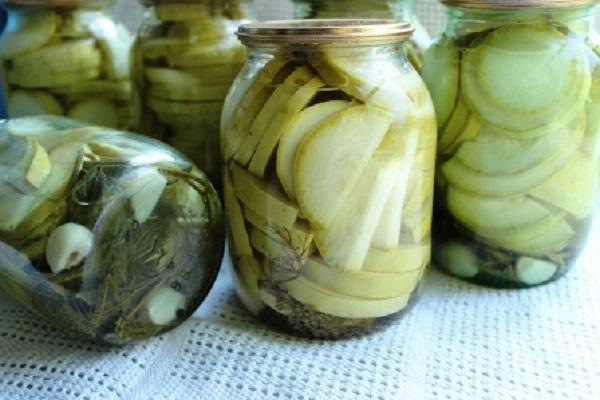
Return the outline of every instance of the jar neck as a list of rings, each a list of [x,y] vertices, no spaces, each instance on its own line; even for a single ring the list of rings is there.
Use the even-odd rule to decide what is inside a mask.
[[[493,8],[488,9],[476,8],[469,8],[457,6],[446,6],[447,23],[445,29],[446,35],[451,36],[460,35],[465,24],[469,26],[469,32],[488,29],[492,24],[539,23],[546,23],[566,26],[583,36],[588,36],[594,28],[594,17],[595,5],[554,8],[510,8],[505,9]]]

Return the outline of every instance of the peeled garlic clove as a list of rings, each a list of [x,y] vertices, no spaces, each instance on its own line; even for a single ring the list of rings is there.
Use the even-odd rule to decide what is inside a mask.
[[[134,219],[141,224],[147,220],[154,210],[167,184],[167,179],[154,168],[144,168],[135,172],[135,176],[125,184],[125,195],[129,197],[134,214]]]
[[[46,260],[53,273],[59,273],[69,269],[77,265],[89,254],[92,249],[93,243],[93,234],[89,229],[82,225],[74,223],[67,223],[56,228],[49,237],[46,249]]]
[[[147,305],[148,315],[153,323],[160,326],[167,325],[175,321],[177,317],[177,312],[185,308],[185,296],[180,292],[168,287],[163,287],[156,291],[151,297]]]
[[[468,247],[457,242],[452,242],[440,248],[437,257],[440,263],[449,271],[456,276],[464,278],[471,278],[478,274],[479,270],[477,256]]]
[[[535,285],[543,283],[551,279],[558,269],[557,265],[551,262],[527,257],[520,257],[516,264],[516,274],[518,279],[522,282],[529,285]]]

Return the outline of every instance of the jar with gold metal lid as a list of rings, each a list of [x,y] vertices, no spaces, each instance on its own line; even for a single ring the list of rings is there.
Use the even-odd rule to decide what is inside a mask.
[[[293,0],[295,17],[308,19],[345,18],[362,18],[395,19],[408,22],[413,26],[414,32],[410,39],[405,42],[405,51],[408,58],[415,68],[420,71],[422,67],[423,54],[430,44],[431,39],[426,29],[420,22],[415,11],[416,0],[319,0]]]
[[[253,12],[249,0],[142,0],[145,7],[145,18],[134,46],[134,64],[133,69],[136,97],[138,132],[162,140],[177,148],[191,158],[208,175],[215,186],[219,187],[221,182],[219,140],[219,128],[222,106],[231,84],[243,64],[245,57],[245,48],[234,35],[239,25],[252,19]]]
[[[3,67],[3,88],[9,117],[37,115],[62,115],[85,122],[108,127],[126,129],[133,127],[129,54],[132,37],[124,26],[115,22],[110,15],[110,0],[4,0],[3,5],[8,9],[8,23],[0,41],[0,55]]]
[[[382,20],[297,20],[241,26],[238,35],[249,49],[248,61],[233,85],[224,107],[221,142],[224,162],[224,189],[231,251],[238,293],[249,310],[276,325],[306,336],[325,338],[338,338],[365,333],[402,314],[415,300],[429,260],[436,131],[433,106],[423,81],[407,59],[402,46],[412,32],[409,24]]]
[[[528,287],[558,279],[574,264],[588,240],[588,229],[598,209],[600,182],[600,49],[593,26],[593,13],[597,4],[595,0],[478,1],[446,0],[448,22],[444,32],[426,53],[423,75],[433,97],[439,126],[435,246],[434,251],[437,262],[454,275],[492,286]]]

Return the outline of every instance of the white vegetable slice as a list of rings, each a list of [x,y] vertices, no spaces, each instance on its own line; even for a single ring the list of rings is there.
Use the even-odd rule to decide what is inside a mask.
[[[296,184],[296,194],[302,211],[312,224],[320,228],[325,228],[332,223],[357,182],[365,170],[372,156],[382,141],[392,122],[392,114],[381,109],[366,105],[358,105],[339,112],[325,120],[303,140],[297,152],[294,169],[294,180]]]
[[[261,314],[265,307],[265,305],[260,298],[260,295],[258,287],[258,280],[262,278],[262,270],[256,259],[250,256],[241,256],[238,261],[233,263],[236,272],[233,276],[237,292],[243,304],[252,314],[257,316]]]
[[[225,206],[229,224],[229,233],[234,254],[238,257],[244,256],[248,256],[252,257],[253,254],[248,233],[245,225],[243,213],[237,198],[230,175],[228,171],[224,171],[224,192]]]
[[[429,242],[425,244],[404,245],[391,249],[382,249],[375,247],[370,247],[362,269],[364,271],[386,273],[403,273],[426,267],[429,263],[431,255],[431,246]]]
[[[540,164],[519,173],[503,175],[494,175],[482,174],[467,167],[455,157],[442,165],[441,170],[444,178],[451,184],[465,191],[485,196],[493,196],[504,197],[523,193],[534,187],[538,186],[565,165],[581,143],[583,136],[583,127],[572,132],[571,138],[553,155]]]
[[[14,91],[9,94],[7,107],[9,116],[13,118],[40,115],[64,115],[64,111],[58,100],[48,93],[39,91]]]
[[[277,87],[256,116],[250,127],[249,134],[246,131],[246,137],[243,144],[238,152],[235,156],[235,160],[242,165],[246,166],[250,161],[260,141],[264,135],[273,119],[277,114],[296,92],[299,88],[307,83],[314,77],[314,73],[306,65],[295,69],[285,80],[282,84]]]
[[[127,176],[123,177],[122,192],[124,196],[128,197],[134,214],[134,218],[139,224],[143,224],[150,216],[154,210],[167,184],[167,179],[159,172],[154,168],[147,167],[136,170]]]
[[[432,97],[435,107],[438,126],[443,126],[450,116],[455,106],[459,87],[459,72],[460,54],[453,41],[445,37],[430,46],[424,57],[422,75]]]
[[[523,132],[528,132],[529,138],[537,135],[536,131],[552,124],[561,124],[573,118],[584,106],[591,83],[590,69],[584,47],[573,38],[567,36],[551,25],[545,24],[511,24],[494,30],[483,39],[465,51],[462,64],[462,89],[467,103],[480,119],[497,128],[503,133],[520,138],[524,137]]]
[[[395,179],[395,183],[383,211],[376,228],[372,241],[372,245],[386,249],[394,248],[399,244],[402,221],[403,208],[406,198],[408,190],[409,178],[415,159],[417,150],[418,136],[415,132],[398,132],[392,129],[386,135],[402,136],[398,140],[404,141],[400,148],[395,151],[401,161],[401,166]],[[384,145],[386,141],[384,137]]]
[[[187,3],[177,2],[179,3],[160,3],[155,5],[155,13],[158,18],[163,21],[183,21],[199,19],[211,19],[211,10],[209,5],[197,2],[185,4]]]
[[[120,80],[129,78],[129,61],[130,49],[133,43],[133,38],[125,26],[120,24],[116,24],[108,18],[100,18],[94,20],[89,26],[93,36],[97,39],[104,54],[104,65],[108,78],[112,80]]]
[[[93,39],[82,39],[62,42],[46,46],[34,51],[15,57],[12,61],[13,68],[17,70],[25,70],[34,73],[44,70],[49,73],[61,73],[85,69],[96,68],[100,66],[102,58]]]
[[[351,103],[347,101],[339,100],[330,101],[319,103],[307,108],[295,116],[286,130],[283,134],[280,140],[277,153],[277,171],[280,181],[286,192],[292,199],[296,198],[294,175],[294,167],[295,157],[302,140],[309,134],[323,121],[334,114],[348,107]]]
[[[41,13],[43,14],[23,15],[22,13],[18,19],[9,18],[9,24],[4,32],[0,41],[0,46],[4,58],[11,59],[16,56],[36,50],[48,42],[52,37],[56,31],[58,20],[57,14],[51,13]]]
[[[197,101],[223,101],[227,95],[230,87],[229,85],[192,86],[188,85],[162,84],[149,84],[148,93],[149,96],[167,100],[196,102]]]
[[[12,69],[8,70],[8,81],[13,84],[27,88],[46,88],[59,87],[79,83],[83,81],[96,79],[100,77],[101,73],[100,68],[92,68],[90,69],[84,69],[76,71],[67,71],[59,73],[55,73],[43,70],[35,72],[28,71],[27,69]]]
[[[326,228],[315,228],[315,241],[319,251],[328,264],[342,271],[358,271],[362,268],[377,226],[391,192],[395,186],[395,180],[400,171],[402,166],[400,158],[392,153],[375,153],[356,183],[351,188],[351,192],[340,206],[333,221]]]
[[[248,166],[249,171],[260,177],[264,176],[265,169],[278,142],[281,136],[289,127],[291,121],[302,109],[306,107],[318,92],[325,84],[319,77],[314,77],[297,90],[281,108],[273,118],[267,129],[264,133]]]
[[[84,100],[76,104],[69,110],[68,115],[70,118],[96,125],[114,128],[118,128],[120,125],[120,115],[116,105],[113,103],[107,100],[99,98],[89,98],[91,99]]]
[[[343,295],[322,288],[303,277],[300,277],[282,284],[293,298],[307,306],[320,312],[343,318],[378,318],[398,312],[406,307],[411,296],[409,295],[404,295],[387,299],[368,299]],[[261,290],[261,299],[271,306],[277,308],[277,307]]]
[[[245,60],[246,54],[245,47],[235,38],[227,38],[222,41],[188,45],[184,51],[169,54],[168,61],[171,66],[182,67],[190,67],[207,66],[225,63],[238,63],[241,67]]]
[[[320,259],[316,258],[308,258],[299,272],[310,281],[327,290],[344,295],[355,297],[370,299],[381,299],[397,297],[403,295],[410,295],[415,289],[422,274],[423,269],[417,269],[403,273],[384,273],[366,272],[362,271],[350,274],[337,271]]]

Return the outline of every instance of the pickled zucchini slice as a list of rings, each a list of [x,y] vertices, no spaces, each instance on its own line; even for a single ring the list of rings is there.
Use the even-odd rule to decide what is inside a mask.
[[[278,86],[266,102],[252,123],[249,134],[245,131],[246,137],[239,151],[235,156],[235,160],[242,165],[246,166],[250,161],[259,143],[273,120],[279,112],[298,90],[298,89],[306,84],[315,76],[311,69],[305,66],[301,66],[296,68],[285,80],[282,84]]]
[[[342,273],[334,269],[319,258],[309,258],[299,272],[308,280],[327,290],[343,295],[369,299],[381,299],[397,297],[403,295],[408,295],[413,292],[417,285],[422,273],[422,269],[416,269],[402,273],[382,273],[361,271],[352,274]]]
[[[597,197],[600,180],[600,162],[591,158],[577,150],[571,158],[568,163],[551,177],[539,186],[532,189],[531,194],[532,196],[562,209],[573,215],[577,218],[582,219],[590,216],[597,204]]]
[[[86,122],[90,124],[114,128],[118,128],[120,125],[120,121],[119,112],[115,104],[107,100],[99,98],[89,98],[74,105],[69,111],[68,116],[76,120]]]
[[[85,69],[96,68],[100,66],[102,58],[98,50],[94,39],[82,39],[78,40],[67,41],[56,44],[46,46],[34,51],[15,57],[12,61],[12,65],[15,70],[25,70],[33,72],[44,71],[51,73],[58,73]]]
[[[356,183],[360,178],[376,150],[381,143],[392,122],[392,114],[381,109],[367,105],[357,105],[349,108],[335,114],[324,121],[303,140],[297,152],[294,167],[294,176],[297,198],[303,213],[314,226],[325,229],[333,222],[342,206],[346,201]],[[323,171],[328,171],[328,179],[323,178]]]
[[[319,77],[314,77],[297,90],[281,108],[273,118],[267,129],[264,133],[257,147],[254,155],[248,167],[249,171],[260,177],[264,175],[267,164],[281,137],[289,128],[290,123],[298,113],[307,106],[325,84]]]
[[[459,72],[460,54],[454,42],[446,37],[443,37],[430,46],[425,54],[422,75],[424,81],[427,86],[432,97],[435,108],[438,126],[443,126],[450,116],[455,106],[458,94],[459,86]]]
[[[514,174],[498,175],[491,175],[478,172],[467,167],[456,157],[451,159],[441,166],[441,171],[444,178],[452,185],[465,191],[478,195],[504,197],[523,193],[539,185],[554,174],[568,162],[570,158],[580,145],[583,138],[584,125],[572,131],[570,139],[550,157],[529,169]]]
[[[292,199],[296,199],[295,183],[294,178],[294,167],[295,157],[302,140],[309,134],[324,120],[336,113],[348,107],[352,103],[341,100],[332,100],[325,102],[316,104],[307,108],[295,116],[281,138],[279,144],[277,154],[277,171],[279,179],[286,192]]]
[[[454,217],[466,227],[476,233],[511,229],[515,229],[536,223],[551,215],[551,211],[540,203],[525,196],[505,199],[487,198],[469,194],[450,186],[447,190],[447,207]]]
[[[249,236],[245,226],[244,219],[241,208],[235,193],[230,175],[228,171],[224,171],[224,187],[225,207],[229,223],[229,232],[234,253],[237,257],[248,256],[251,258],[253,254]],[[233,264],[236,265],[235,261]]]
[[[13,118],[29,116],[44,115],[64,115],[64,111],[61,105],[55,97],[45,92],[39,91],[16,91],[11,93],[10,93],[7,106],[9,115]]]
[[[521,140],[495,134],[484,129],[480,135],[474,140],[470,140],[463,143],[455,154],[456,158],[466,166],[474,170],[486,174],[498,175],[518,173],[534,167],[549,158],[568,141],[572,140],[570,136],[572,131],[581,128],[581,120],[554,129],[548,130],[546,134],[535,139]]]
[[[576,40],[565,35],[555,28],[547,24],[517,24],[502,27],[492,32],[465,51],[462,63],[462,87],[466,102],[479,118],[504,133],[519,138],[536,137],[547,125],[561,124],[577,115],[584,105],[589,91],[591,78],[589,63],[583,48]]]
[[[387,273],[403,273],[426,267],[430,260],[431,252],[431,247],[430,243],[424,243],[407,246],[405,245],[390,249],[382,249],[372,246],[369,250],[362,269],[363,271]]]
[[[8,26],[0,41],[0,47],[5,58],[11,59],[19,55],[31,52],[41,47],[49,41],[56,31],[59,19],[57,15],[53,13],[44,13],[32,15],[21,15],[14,23],[11,18]]]
[[[402,165],[401,159],[396,154],[380,152],[374,155],[359,178],[355,185],[351,187],[352,195],[347,198],[336,213],[336,217],[327,227],[315,229],[315,241],[320,253],[329,265],[342,271],[361,271],[376,229],[390,195],[395,186],[396,178],[401,171]]]

